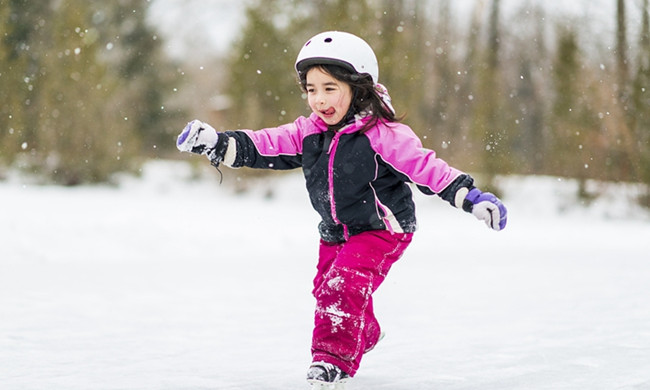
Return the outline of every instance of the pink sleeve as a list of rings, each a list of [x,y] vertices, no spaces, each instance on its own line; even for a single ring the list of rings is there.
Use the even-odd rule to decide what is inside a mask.
[[[432,150],[424,148],[420,140],[410,127],[397,123],[386,125],[379,125],[366,133],[375,152],[388,164],[394,169],[408,177],[414,184],[428,188],[435,193],[439,193],[463,173],[447,164],[444,160],[436,157],[436,153]]]
[[[284,155],[295,155],[302,154],[303,140],[306,135],[320,131],[317,125],[313,122],[312,118],[300,117],[291,123],[272,128],[267,128],[255,131],[249,130],[242,130],[252,141],[259,154],[266,157]]]

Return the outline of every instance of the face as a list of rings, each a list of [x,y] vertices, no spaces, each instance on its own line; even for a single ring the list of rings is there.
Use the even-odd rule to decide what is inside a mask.
[[[306,76],[306,88],[309,105],[312,111],[322,119],[329,125],[334,125],[340,122],[347,113],[351,103],[352,93],[351,88],[347,83],[338,80],[323,70],[319,67],[313,67],[308,72]]]

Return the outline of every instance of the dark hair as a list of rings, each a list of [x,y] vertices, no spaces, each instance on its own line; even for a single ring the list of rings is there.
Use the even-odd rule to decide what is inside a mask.
[[[375,88],[372,78],[369,74],[360,74],[352,71],[342,66],[330,64],[316,64],[307,67],[299,73],[299,80],[302,90],[306,93],[306,76],[309,70],[313,68],[318,68],[340,81],[347,83],[351,88],[353,97],[348,111],[342,120],[337,125],[329,126],[337,129],[345,125],[354,119],[354,116],[364,111],[371,116],[371,120],[366,123],[360,132],[364,132],[376,125],[380,121],[385,123],[392,122],[399,122],[403,117],[397,117],[389,107],[384,102]]]

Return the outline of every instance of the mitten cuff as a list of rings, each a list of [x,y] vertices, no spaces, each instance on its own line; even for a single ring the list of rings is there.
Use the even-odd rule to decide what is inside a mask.
[[[210,149],[206,154],[207,157],[213,165],[218,166],[224,159],[227,149],[228,151],[229,138],[226,134],[222,133],[217,133],[217,142],[214,148]]]
[[[442,199],[446,201],[453,206],[457,208],[463,208],[464,203],[463,202],[467,194],[470,190],[474,188],[473,183],[473,178],[467,174],[463,174],[459,176],[452,182],[442,191],[438,194]]]

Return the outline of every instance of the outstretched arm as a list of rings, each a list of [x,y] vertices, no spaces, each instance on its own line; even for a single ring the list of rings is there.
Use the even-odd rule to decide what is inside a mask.
[[[471,213],[477,218],[486,222],[489,227],[498,231],[505,228],[507,220],[507,210],[500,200],[492,194],[482,192],[474,186],[472,177],[451,166],[444,161],[438,158],[433,150],[423,148],[420,140],[408,126],[400,125],[394,125],[384,131],[380,140],[377,133],[367,134],[373,147],[387,164],[398,174],[417,185],[418,189],[424,193],[430,195],[436,194],[453,206]]]
[[[186,126],[177,139],[177,148],[182,151],[205,155],[215,167],[221,163],[230,167],[240,167],[245,166],[253,168],[276,169],[293,169],[301,166],[302,160],[301,152],[302,140],[296,123],[288,124],[273,128],[269,128],[256,131],[244,130],[218,132],[209,125],[198,120],[193,120]]]

